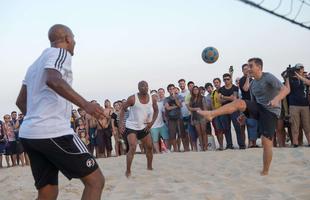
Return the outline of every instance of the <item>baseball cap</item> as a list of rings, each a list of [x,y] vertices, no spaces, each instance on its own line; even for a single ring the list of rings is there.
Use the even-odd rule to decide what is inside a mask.
[[[296,69],[299,69],[304,68],[303,64],[299,63],[298,62],[295,66]]]

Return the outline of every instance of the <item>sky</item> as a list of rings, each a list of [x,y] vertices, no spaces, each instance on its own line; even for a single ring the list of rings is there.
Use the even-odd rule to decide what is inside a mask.
[[[15,102],[27,69],[40,55],[44,49],[50,47],[47,35],[48,30],[52,25],[60,23],[69,26],[75,35],[76,44],[74,56],[72,60],[73,78],[73,88],[88,100],[97,99],[101,104],[106,99],[113,101],[126,98],[137,91],[137,83],[142,80],[147,80],[150,89],[166,88],[169,83],[177,84],[178,79],[183,78],[187,81],[194,81],[196,85],[201,86],[216,77],[220,77],[227,72],[230,65],[235,66],[234,78],[242,75],[240,66],[252,57],[261,57],[264,62],[264,70],[272,73],[280,78],[280,73],[290,64],[303,63],[306,71],[310,71],[310,31],[254,8],[236,0],[149,0],[77,1],[62,1],[58,0],[48,1],[31,0],[27,1],[0,1],[0,74],[1,93],[0,104],[0,115],[16,110]],[[205,64],[201,58],[201,53],[204,47],[212,46],[218,49],[220,57],[215,64]],[[298,20],[310,21],[310,9],[301,12]],[[277,1],[266,0],[265,7],[277,7]],[[290,1],[283,1],[283,6],[281,12],[285,13]]]

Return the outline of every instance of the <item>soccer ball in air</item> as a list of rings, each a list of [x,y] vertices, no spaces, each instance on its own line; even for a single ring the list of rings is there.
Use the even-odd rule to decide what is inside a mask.
[[[219,56],[218,50],[216,48],[212,47],[208,47],[204,49],[202,53],[202,57],[203,61],[209,64],[216,62]]]

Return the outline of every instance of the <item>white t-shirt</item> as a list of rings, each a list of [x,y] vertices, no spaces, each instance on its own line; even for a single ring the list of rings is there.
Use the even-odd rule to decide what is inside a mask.
[[[28,68],[23,84],[27,86],[27,112],[20,129],[19,136],[22,138],[39,139],[53,138],[75,133],[73,131],[70,127],[70,121],[72,108],[72,104],[54,91],[46,85],[46,76],[45,69],[53,69],[58,71],[62,74],[62,78],[70,85],[72,85],[71,55],[67,50],[59,48],[46,48],[39,58]]]
[[[158,108],[158,115],[152,127],[153,128],[159,128],[163,126],[164,124],[163,118],[163,114],[165,110],[163,103],[165,101],[159,101],[157,102]]]

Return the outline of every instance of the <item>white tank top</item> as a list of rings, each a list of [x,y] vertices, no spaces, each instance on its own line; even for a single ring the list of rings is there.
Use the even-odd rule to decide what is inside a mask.
[[[151,122],[152,118],[153,114],[152,116],[153,111],[152,102],[151,96],[149,96],[149,100],[148,103],[144,104],[141,103],[137,94],[135,94],[135,101],[134,105],[130,108],[129,112],[129,116],[126,122],[126,128],[132,129],[135,130],[142,130],[146,127],[146,123],[149,122]]]

